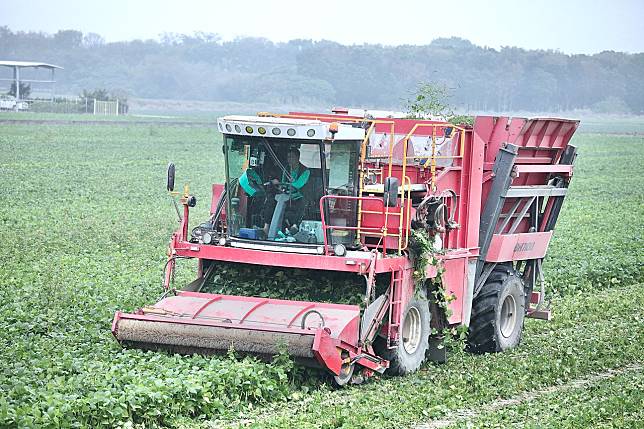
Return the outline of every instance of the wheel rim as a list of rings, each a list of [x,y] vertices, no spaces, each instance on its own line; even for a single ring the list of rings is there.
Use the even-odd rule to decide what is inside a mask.
[[[352,378],[355,366],[352,364],[343,364],[340,371],[340,375],[334,375],[334,379],[338,386],[343,386],[347,384]]]
[[[515,299],[512,295],[507,295],[504,300],[501,308],[500,321],[500,330],[503,337],[508,338],[512,335],[514,331],[516,326],[517,312],[517,307]]]
[[[408,354],[412,354],[417,350],[420,343],[421,335],[421,318],[420,313],[416,307],[410,307],[405,317],[403,324],[403,348]]]

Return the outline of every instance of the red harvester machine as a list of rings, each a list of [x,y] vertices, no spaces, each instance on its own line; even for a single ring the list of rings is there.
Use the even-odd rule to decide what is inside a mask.
[[[164,275],[166,292],[160,302],[132,313],[116,312],[112,332],[123,345],[144,348],[163,348],[182,353],[210,353],[229,349],[261,355],[276,354],[282,343],[293,357],[319,365],[329,371],[340,385],[386,371],[402,375],[417,370],[425,359],[442,359],[431,326],[467,326],[469,349],[477,353],[503,351],[519,344],[525,317],[551,319],[544,302],[542,265],[573,171],[576,148],[569,143],[579,121],[545,118],[476,117],[473,127],[428,120],[358,117],[338,110],[330,114],[291,113],[282,115],[228,116],[218,120],[226,163],[226,183],[213,185],[210,220],[189,231],[189,209],[197,202],[186,188],[180,198],[183,209],[180,227],[172,236]],[[364,289],[364,306],[203,293],[202,286],[222,262],[311,270],[321,277],[332,272],[354,273]],[[180,290],[173,288],[173,271],[179,258],[198,258],[198,278]],[[449,313],[433,303],[432,290],[445,291]],[[423,247],[424,255],[411,255],[411,244],[420,238],[431,245]],[[174,190],[174,165],[168,167],[168,191]],[[299,166],[291,166],[292,149],[298,149]],[[295,179],[307,170],[305,185]],[[384,279],[386,287],[379,291],[375,283]],[[424,258],[436,263],[418,264]]]

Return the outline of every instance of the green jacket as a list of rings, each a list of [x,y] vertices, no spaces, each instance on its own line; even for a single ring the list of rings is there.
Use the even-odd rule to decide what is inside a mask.
[[[252,168],[247,168],[239,179],[239,183],[240,185],[250,197],[256,196],[260,197],[265,195],[265,191],[264,189],[262,180],[258,173]]]
[[[291,200],[298,200],[304,197],[301,191],[308,181],[310,176],[310,170],[301,164],[295,169],[290,171],[290,175],[292,179],[292,182],[290,182],[290,195]],[[284,172],[282,176],[282,183],[288,183],[286,172]]]

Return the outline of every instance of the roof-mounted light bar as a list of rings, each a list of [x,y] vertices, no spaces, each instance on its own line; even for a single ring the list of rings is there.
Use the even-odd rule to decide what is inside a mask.
[[[287,138],[310,140],[322,140],[326,139],[343,140],[362,140],[364,136],[364,129],[354,127],[350,125],[336,124],[330,124],[317,120],[296,119],[275,117],[245,116],[226,116],[217,120],[219,131],[225,134],[248,136],[257,136]]]

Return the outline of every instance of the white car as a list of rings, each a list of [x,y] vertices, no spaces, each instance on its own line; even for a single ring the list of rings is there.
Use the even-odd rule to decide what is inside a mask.
[[[0,110],[11,110],[15,109],[16,106],[16,102],[14,97],[5,95],[1,95],[3,96],[0,96]]]
[[[16,101],[15,97],[8,95],[0,95],[0,110],[29,110],[29,103],[26,101]]]

